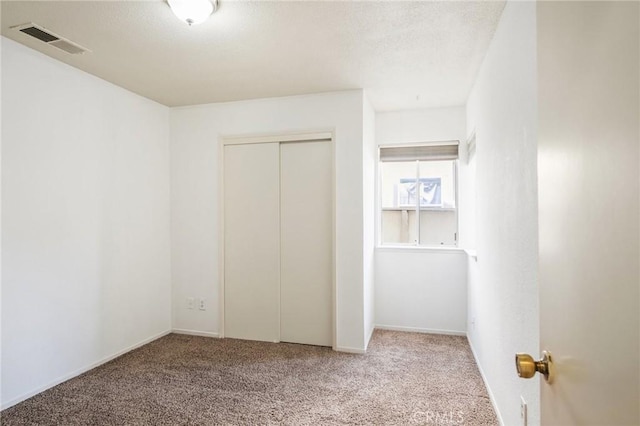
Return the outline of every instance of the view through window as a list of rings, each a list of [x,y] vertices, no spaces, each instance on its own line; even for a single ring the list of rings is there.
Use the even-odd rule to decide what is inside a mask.
[[[381,218],[381,244],[386,245],[455,246],[457,242],[456,180],[457,164],[457,144],[433,145],[385,148],[380,148]]]

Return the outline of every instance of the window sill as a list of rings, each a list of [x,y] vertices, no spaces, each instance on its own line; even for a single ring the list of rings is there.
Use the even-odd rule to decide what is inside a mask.
[[[411,251],[427,253],[431,252],[435,253],[458,254],[465,253],[465,250],[459,247],[445,246],[441,247],[437,246],[428,247],[430,246],[392,245],[379,245],[375,247],[375,251],[384,252],[402,252]]]
[[[435,212],[455,212],[457,208],[453,207],[421,207],[420,210],[422,212],[426,211]],[[405,207],[384,207],[380,210],[385,211],[402,211],[415,212],[416,208],[412,206]]]
[[[470,258],[477,262],[477,251],[474,249],[464,249],[464,250]]]

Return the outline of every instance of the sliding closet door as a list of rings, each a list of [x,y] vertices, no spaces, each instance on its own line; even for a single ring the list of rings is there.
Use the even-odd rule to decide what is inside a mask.
[[[328,346],[332,346],[332,286],[333,232],[332,151],[330,142],[298,142],[280,144],[280,185],[281,215],[280,226],[281,256],[280,313],[281,341]]]
[[[224,147],[224,220],[225,336],[233,338],[267,341],[279,341],[280,225],[280,188],[279,143],[228,145]]]

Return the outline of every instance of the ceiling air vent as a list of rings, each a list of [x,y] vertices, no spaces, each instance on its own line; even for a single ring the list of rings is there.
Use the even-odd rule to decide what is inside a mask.
[[[32,23],[28,23],[10,27],[13,29],[21,32],[59,49],[71,54],[82,54],[91,51],[65,38],[55,34],[48,30],[42,27]]]

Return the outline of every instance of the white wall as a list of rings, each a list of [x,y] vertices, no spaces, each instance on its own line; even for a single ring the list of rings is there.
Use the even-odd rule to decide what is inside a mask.
[[[2,376],[2,361],[1,357],[2,351],[2,337],[1,339],[2,331],[2,243],[1,245],[2,237],[2,228],[1,224],[2,212],[2,100],[2,69],[2,38],[0,38],[0,411],[4,405],[2,398],[2,388],[1,384]]]
[[[436,250],[397,248],[377,248],[375,260],[375,321],[377,327],[422,331],[455,333],[464,334],[466,330],[467,298],[466,291],[466,254],[461,250]],[[376,113],[376,141],[378,145],[385,144],[455,140],[465,141],[466,129],[466,115],[464,107],[445,108]],[[460,161],[459,176],[462,182],[466,162]],[[464,211],[465,200],[459,196],[459,211]],[[461,142],[461,157],[465,158],[464,146]]]
[[[363,184],[363,90],[345,92],[205,105],[171,109],[171,184],[173,319],[174,328],[193,332],[215,334],[220,333],[219,314],[219,203],[220,137],[225,136],[278,134],[322,130],[335,130],[336,215],[335,219],[336,237],[335,255],[336,271],[337,349],[363,351],[365,347],[364,310],[363,300],[364,274],[363,241],[364,237]],[[203,297],[210,301],[207,311],[187,310],[186,297]]]
[[[364,216],[363,239],[364,294],[363,298],[364,306],[364,316],[365,346],[367,346],[374,330],[375,322],[375,219],[375,175],[377,156],[377,148],[375,138],[375,113],[365,93],[363,104],[363,202],[363,212]]]
[[[469,131],[475,128],[477,141],[476,159],[477,191],[477,245],[478,263],[469,263],[469,338],[504,425],[520,424],[520,395],[524,396],[529,405],[529,424],[539,424],[539,379],[523,380],[516,376],[513,358],[516,351],[539,355],[539,326],[537,272],[537,170],[536,6],[535,2],[508,2],[481,68],[467,105],[467,122]]]
[[[467,275],[466,264],[466,254],[460,250],[407,248],[403,249],[389,248],[376,248],[376,326],[380,328],[410,331],[464,335],[466,331]]]
[[[2,407],[9,406],[122,351],[169,331],[171,327],[169,216],[169,109],[133,94],[2,37],[2,265]]]

